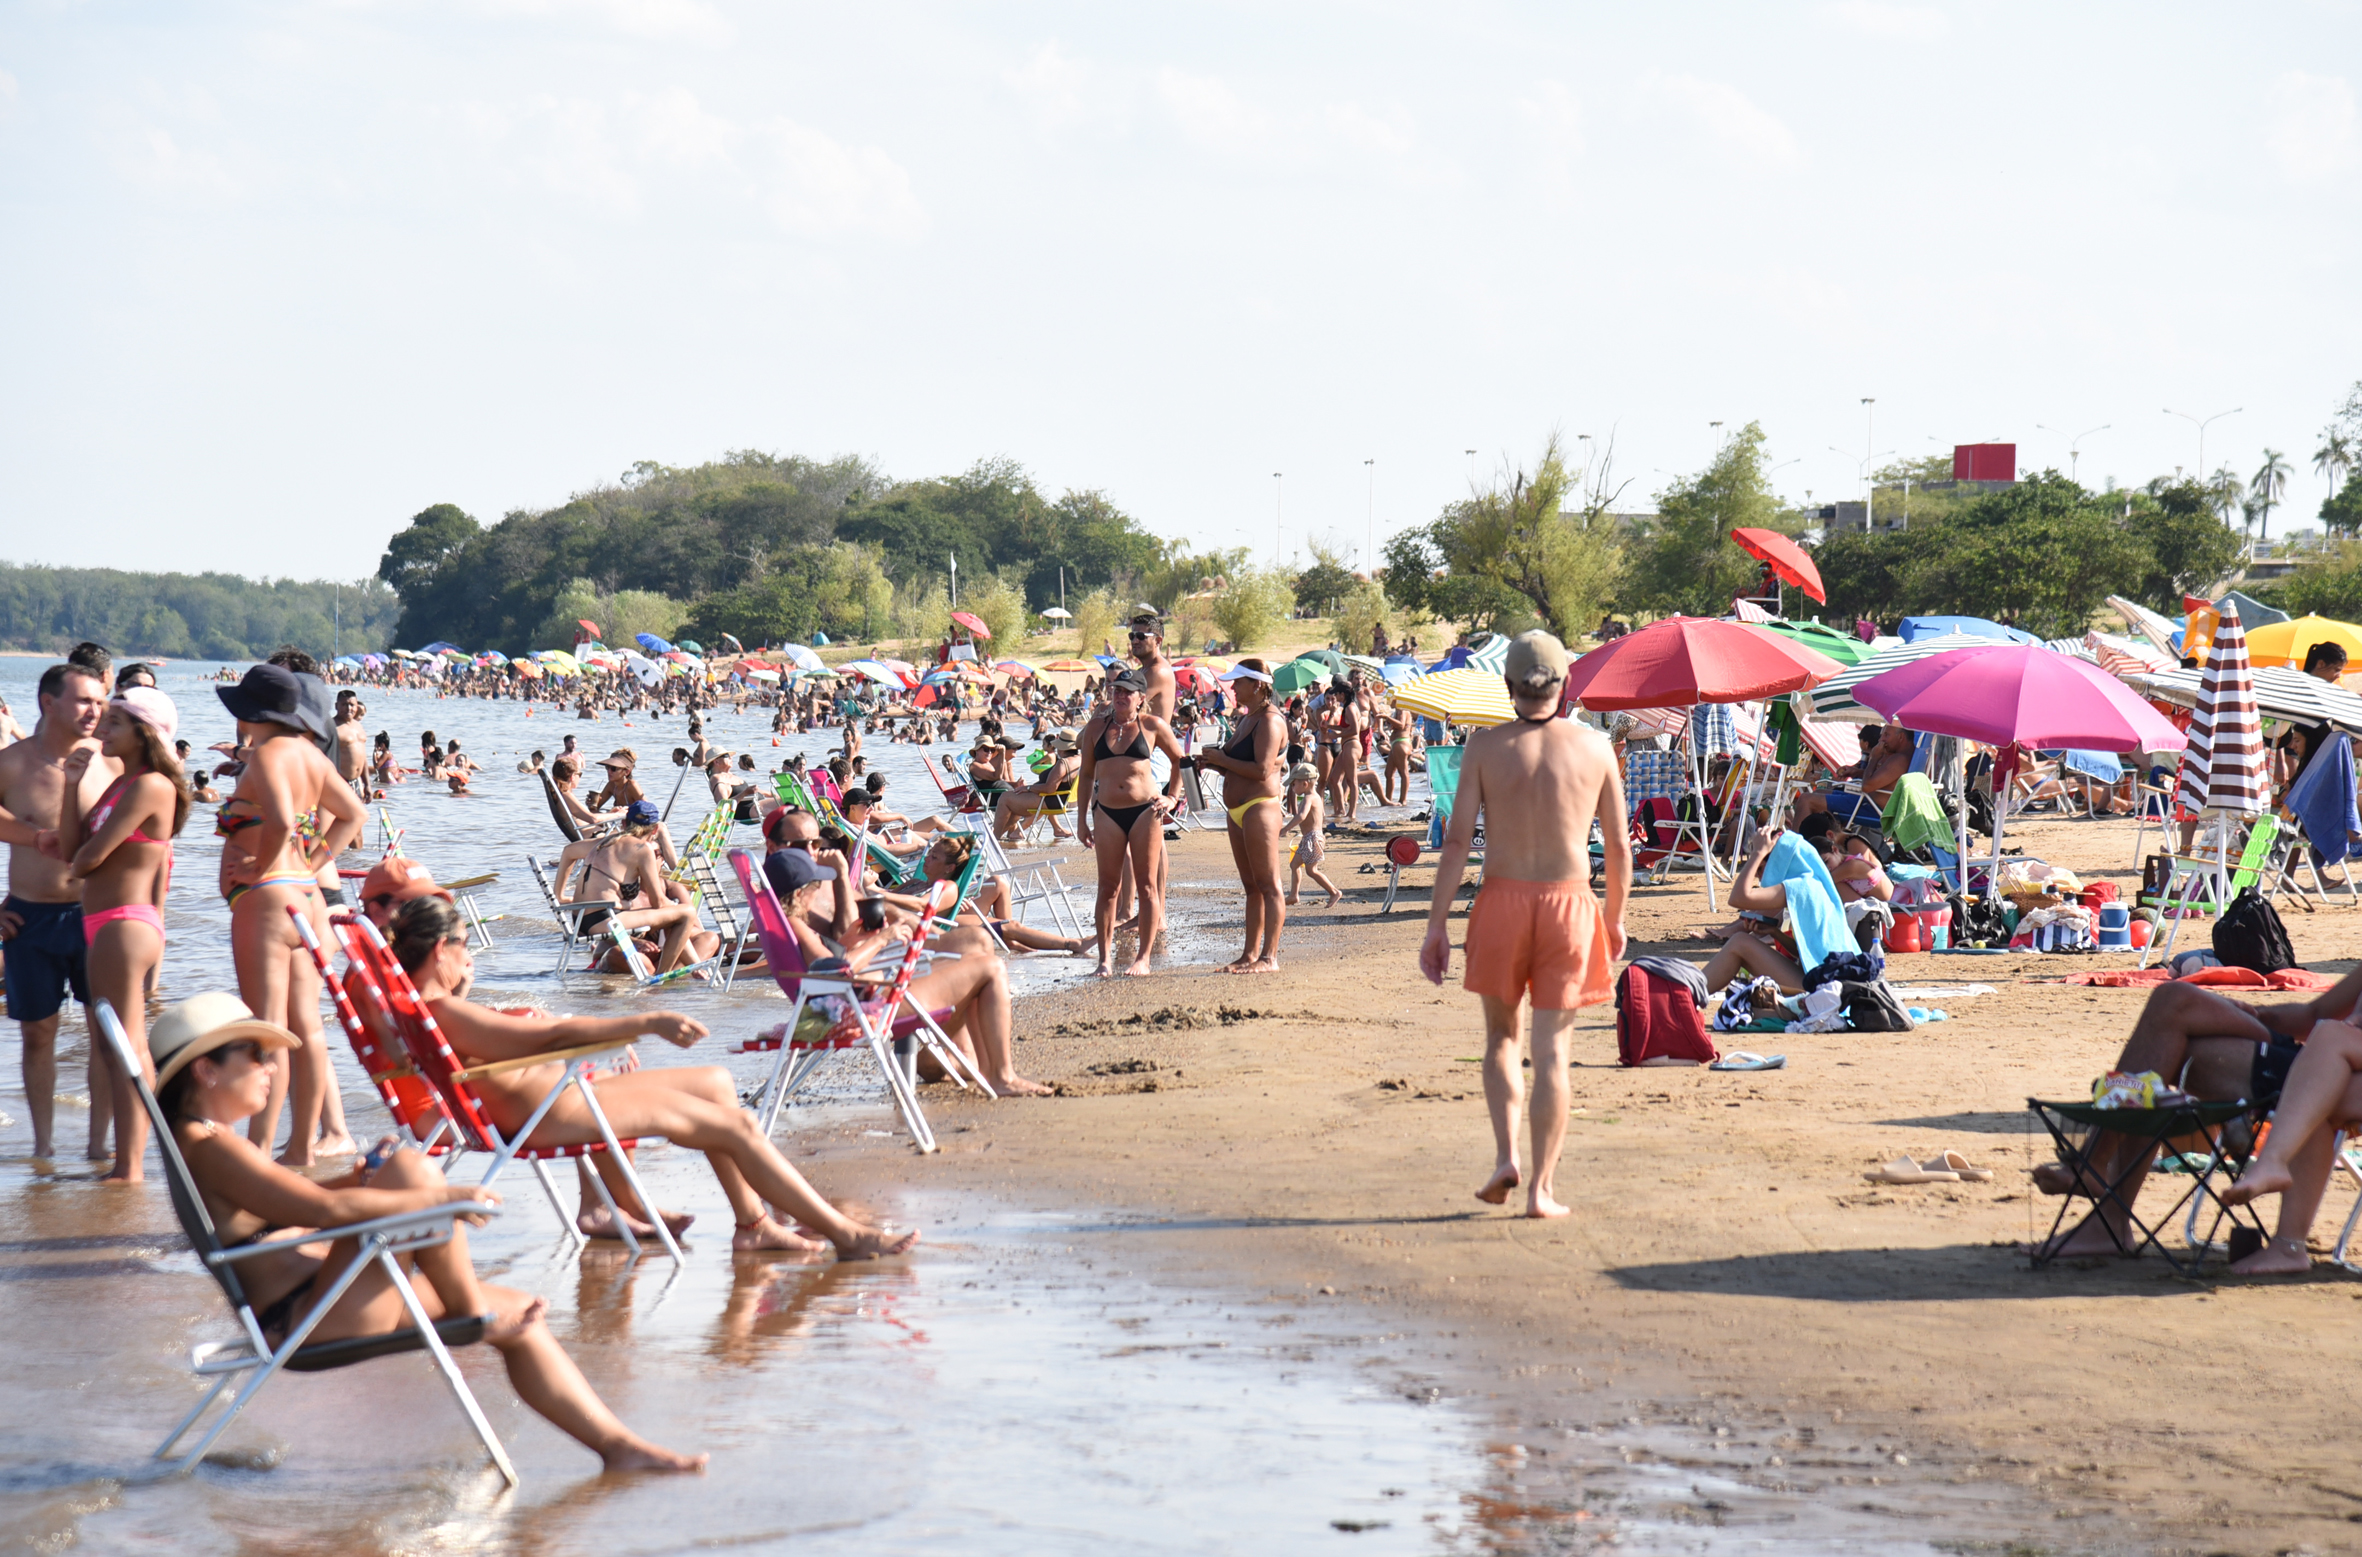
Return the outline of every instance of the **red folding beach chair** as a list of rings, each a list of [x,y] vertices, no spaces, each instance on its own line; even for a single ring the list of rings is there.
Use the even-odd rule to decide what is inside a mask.
[[[931,954],[926,950],[926,927],[935,921],[927,914],[889,973],[850,974],[807,968],[801,946],[789,929],[782,907],[745,850],[732,850],[729,857],[747,898],[751,919],[774,978],[795,1003],[781,1036],[750,1039],[732,1052],[778,1054],[754,1112],[768,1135],[785,1101],[832,1055],[863,1048],[873,1056],[919,1150],[933,1153],[937,1144],[916,1099],[915,1060],[919,1047],[933,1054],[954,1084],[965,1088],[970,1080],[988,1096],[997,1095],[939,1024],[951,1010],[924,1011],[911,1000],[908,988]],[[827,1025],[800,1031],[806,1008],[815,1006]],[[931,908],[937,888],[928,889]]]
[[[331,926],[348,958],[342,987],[350,998],[339,1005],[355,1007],[359,1025],[368,1028],[375,1014],[398,1037],[417,1074],[432,1087],[456,1133],[459,1149],[485,1151],[493,1160],[479,1183],[489,1187],[513,1160],[529,1162],[569,1235],[578,1235],[545,1165],[549,1160],[579,1158],[609,1150],[668,1256],[678,1264],[683,1254],[626,1153],[638,1141],[618,1139],[591,1085],[600,1058],[631,1051],[628,1041],[588,1044],[469,1067],[450,1047],[423,998],[369,920],[348,912],[331,916]],[[479,1078],[548,1063],[562,1063],[563,1073],[512,1137],[503,1135],[483,1107],[474,1085]],[[568,1088],[576,1088],[600,1130],[601,1141],[544,1146],[524,1144]],[[633,1259],[644,1251],[598,1173],[584,1175],[609,1211]]]

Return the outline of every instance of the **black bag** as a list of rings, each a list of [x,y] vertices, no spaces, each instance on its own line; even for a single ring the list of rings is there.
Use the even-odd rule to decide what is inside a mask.
[[[2241,890],[2212,929],[2214,952],[2224,965],[2244,968],[2266,974],[2299,966],[2283,923],[2272,904],[2251,886]]]
[[[1849,1028],[1857,1032],[1911,1032],[1915,1024],[1886,981],[1859,982],[1848,980],[1840,984],[1842,1006]]]

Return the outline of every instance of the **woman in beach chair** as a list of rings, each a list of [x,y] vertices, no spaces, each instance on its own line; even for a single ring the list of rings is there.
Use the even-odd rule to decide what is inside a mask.
[[[309,1310],[314,1292],[328,1293],[359,1252],[357,1239],[334,1237],[337,1228],[456,1202],[498,1199],[484,1188],[448,1186],[431,1160],[387,1137],[350,1172],[320,1181],[279,1165],[237,1127],[269,1104],[279,1066],[300,1041],[283,1027],[254,1019],[243,1002],[228,994],[202,994],[166,1011],[148,1033],[162,1112],[222,1242],[232,1248],[268,1241],[287,1248],[240,1262],[239,1272],[266,1340],[277,1346]],[[499,1351],[518,1396],[544,1418],[600,1455],[608,1470],[699,1471],[707,1457],[671,1452],[635,1435],[607,1408],[544,1323],[547,1299],[477,1281],[463,1229],[454,1228],[450,1240],[409,1256],[412,1284],[428,1317],[488,1315],[482,1339]],[[384,1335],[409,1327],[405,1300],[381,1267],[373,1265],[358,1276],[306,1337],[306,1345]]]
[[[593,1084],[602,1108],[620,1138],[659,1138],[705,1154],[734,1211],[733,1249],[814,1252],[832,1244],[841,1259],[863,1259],[904,1252],[919,1238],[916,1232],[894,1236],[848,1217],[821,1198],[757,1128],[752,1116],[738,1105],[734,1078],[722,1067],[638,1069],[599,1077]],[[530,1058],[576,1045],[654,1035],[685,1049],[707,1034],[705,1026],[679,1013],[660,1011],[622,1017],[539,1019],[496,1010],[465,999],[474,972],[467,922],[450,903],[430,895],[405,904],[393,918],[388,940],[456,1054],[479,1065]],[[564,1067],[554,1060],[476,1076],[473,1083],[494,1123],[505,1133],[520,1129],[558,1081]],[[570,1091],[554,1104],[527,1140],[533,1146],[582,1144],[604,1138],[578,1095]],[[772,1216],[772,1207],[817,1233],[827,1245],[808,1239]]]

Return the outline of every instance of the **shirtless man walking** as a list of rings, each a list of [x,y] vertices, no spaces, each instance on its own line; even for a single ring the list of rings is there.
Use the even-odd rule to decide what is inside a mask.
[[[1567,1127],[1566,1039],[1578,1009],[1611,998],[1613,965],[1625,954],[1624,909],[1630,881],[1630,844],[1621,825],[1603,827],[1608,892],[1604,916],[1589,887],[1589,835],[1595,815],[1621,822],[1623,807],[1616,762],[1604,736],[1558,713],[1571,656],[1554,636],[1536,630],[1519,636],[1508,649],[1504,676],[1518,714],[1514,722],[1476,733],[1465,748],[1459,787],[1441,853],[1420,967],[1431,982],[1441,985],[1450,962],[1447,920],[1479,820],[1486,836],[1484,881],[1467,919],[1465,989],[1480,996],[1486,1028],[1485,1091],[1497,1148],[1497,1167],[1476,1198],[1501,1205],[1521,1182],[1516,1135],[1521,1088],[1519,1006],[1529,995],[1533,1006],[1531,1127],[1534,1169],[1525,1215],[1545,1219],[1569,1214],[1553,1195],[1554,1175]]]
[[[86,941],[81,920],[81,889],[65,862],[42,853],[37,837],[60,826],[67,758],[83,746],[94,750],[82,777],[81,810],[84,815],[121,772],[120,762],[96,753],[93,736],[107,703],[106,678],[79,665],[60,664],[43,673],[37,690],[38,720],[30,737],[0,750],[0,839],[11,845],[8,893],[0,909],[0,947],[9,1011],[20,1026],[23,1082],[34,1135],[34,1157],[46,1159],[52,1154],[56,1071],[55,1044],[61,1008],[68,993],[87,1006]]]

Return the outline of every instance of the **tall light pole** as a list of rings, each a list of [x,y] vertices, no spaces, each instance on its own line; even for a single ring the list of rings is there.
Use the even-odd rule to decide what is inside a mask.
[[[1369,473],[1368,493],[1367,534],[1365,553],[1365,569],[1374,579],[1377,568],[1374,541],[1374,456],[1363,461]]]
[[[1281,562],[1282,536],[1281,505],[1283,485],[1281,472],[1274,471],[1273,476],[1275,484],[1275,540],[1274,563],[1276,569]]]
[[[2211,422],[2243,411],[2243,406],[2217,413],[2202,419],[2188,413],[2177,411],[2171,408],[2164,408],[2165,414],[2175,415],[2194,422],[2198,432],[2198,446],[2197,479],[2203,483],[2207,478],[2204,450],[2205,429]]]

